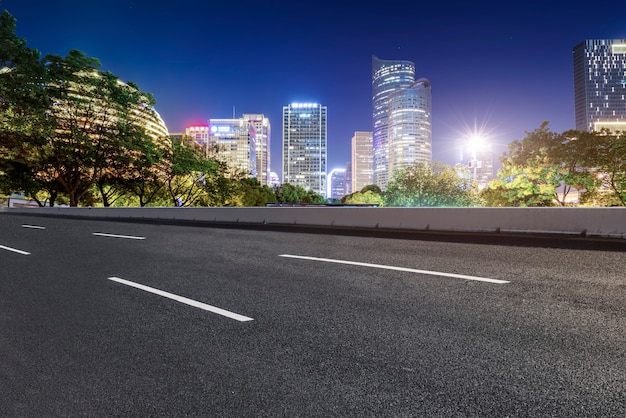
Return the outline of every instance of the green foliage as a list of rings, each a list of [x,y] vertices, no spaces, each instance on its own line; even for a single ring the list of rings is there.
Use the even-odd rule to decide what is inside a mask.
[[[327,203],[327,199],[314,191],[307,190],[301,186],[288,183],[285,183],[274,188],[274,193],[276,196],[276,201],[280,203],[293,203],[316,204],[322,204]]]
[[[364,191],[366,192],[360,191],[346,196],[345,199],[342,199],[342,203],[347,204],[369,204],[373,205],[384,206],[384,199],[382,195],[371,190]]]
[[[498,206],[540,206],[567,205],[569,196],[573,190],[578,191],[580,204],[626,204],[626,148],[623,135],[606,132],[583,132],[571,130],[560,134],[549,131],[546,121],[539,128],[532,132],[528,132],[526,137],[509,145],[509,152],[501,158],[502,166],[497,177],[481,195],[487,205]]]
[[[239,183],[240,187],[239,191],[239,195],[237,200],[238,206],[263,206],[267,203],[276,202],[276,196],[272,189],[266,185],[262,186],[257,178],[244,178]]]
[[[448,165],[438,162],[427,163],[417,162],[412,166],[396,171],[389,182],[385,194],[385,206],[433,207],[444,206],[472,206],[477,204],[478,200],[475,191],[475,186],[467,171],[460,171]]]

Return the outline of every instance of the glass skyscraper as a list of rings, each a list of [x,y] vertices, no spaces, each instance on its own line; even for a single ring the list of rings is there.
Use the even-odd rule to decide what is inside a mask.
[[[314,191],[322,196],[326,196],[327,192],[326,184],[327,180],[327,107],[316,103],[293,103],[287,106],[283,106],[283,135],[282,139],[283,153],[283,161],[282,166],[283,182],[304,187],[305,189]]]
[[[431,96],[430,82],[424,78],[415,81],[415,66],[411,61],[391,60],[381,60],[373,55],[372,60],[373,163],[373,182],[384,190],[394,170],[412,164],[416,161],[428,162],[432,159]]]
[[[626,40],[586,40],[573,47],[575,109],[576,129],[583,131],[598,131],[604,128],[614,131],[626,131]]]

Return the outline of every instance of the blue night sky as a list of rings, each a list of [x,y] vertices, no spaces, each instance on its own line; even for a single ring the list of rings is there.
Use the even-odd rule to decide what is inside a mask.
[[[0,5],[17,19],[17,35],[26,39],[28,46],[47,54],[66,55],[70,49],[77,49],[101,61],[101,67],[155,95],[157,108],[171,132],[182,132],[187,125],[213,118],[227,118],[244,113],[264,113],[272,122],[271,167],[281,175],[282,106],[295,101],[317,102],[328,106],[329,170],[342,167],[350,160],[351,137],[355,131],[371,131],[371,58],[411,60],[416,64],[416,78],[425,77],[432,82],[433,137],[433,159],[451,164],[455,162],[454,144],[477,127],[494,144],[497,157],[506,149],[506,145],[538,127],[546,119],[551,130],[559,132],[574,128],[572,47],[586,38],[626,39],[626,18],[620,5],[613,1],[467,1],[463,2],[402,0],[384,2],[326,1],[199,1],[111,0],[96,2],[81,0],[3,0]]]

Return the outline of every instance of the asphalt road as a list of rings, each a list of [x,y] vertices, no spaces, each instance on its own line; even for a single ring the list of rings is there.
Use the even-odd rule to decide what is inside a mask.
[[[470,417],[626,417],[626,256],[625,252],[478,244],[303,233],[78,220],[0,214],[0,417],[112,416],[301,417]]]

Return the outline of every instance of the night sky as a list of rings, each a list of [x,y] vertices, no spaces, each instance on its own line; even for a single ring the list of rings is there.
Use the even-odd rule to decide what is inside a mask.
[[[101,70],[108,71],[156,96],[156,107],[171,132],[181,132],[188,124],[205,123],[210,118],[228,118],[246,113],[264,113],[272,123],[271,168],[281,175],[282,106],[295,101],[316,102],[328,106],[329,170],[344,167],[349,160],[353,131],[371,131],[371,57],[414,61],[417,78],[426,77],[432,82],[433,140],[433,159],[453,164],[455,160],[454,146],[457,140],[471,134],[475,127],[494,144],[497,157],[505,150],[508,143],[521,138],[547,120],[551,130],[559,132],[574,128],[572,48],[583,39],[626,39],[626,17],[617,1],[431,1],[362,1],[200,1],[110,0],[97,2],[81,0],[1,0],[0,9],[7,9],[17,20],[17,34],[44,54],[66,55],[70,49],[78,49],[102,62]]]

